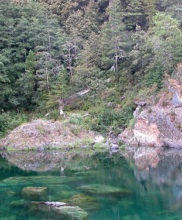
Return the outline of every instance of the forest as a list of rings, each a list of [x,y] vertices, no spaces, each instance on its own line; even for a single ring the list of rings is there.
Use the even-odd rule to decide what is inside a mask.
[[[101,132],[119,134],[125,127],[130,126],[137,100],[144,101],[149,96],[157,94],[163,88],[166,75],[174,75],[177,64],[182,62],[182,0],[36,0],[0,0],[0,136],[5,135],[7,131],[22,123],[30,120],[35,117],[45,117],[56,120],[60,118],[57,99],[65,99],[76,93],[89,88],[89,93],[83,99],[64,107],[65,112],[76,111],[88,112],[91,117],[86,121],[90,129]]]

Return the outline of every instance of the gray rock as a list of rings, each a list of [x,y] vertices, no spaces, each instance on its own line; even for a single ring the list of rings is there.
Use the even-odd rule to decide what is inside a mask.
[[[119,148],[120,147],[116,144],[112,144],[111,149],[112,150],[118,150]]]
[[[88,213],[79,207],[77,206],[68,205],[68,204],[61,202],[32,202],[31,205],[31,209],[39,211],[45,213],[49,213],[49,217],[52,216],[56,217],[55,216],[55,215],[59,216],[61,219],[68,220],[86,220],[88,216]]]

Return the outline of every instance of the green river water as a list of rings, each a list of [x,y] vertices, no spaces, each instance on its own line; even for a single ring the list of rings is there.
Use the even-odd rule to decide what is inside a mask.
[[[77,205],[88,213],[88,220],[182,220],[182,160],[174,158],[168,157],[162,160],[157,168],[146,171],[139,171],[130,163],[125,160],[120,153],[75,153],[53,151],[55,152],[15,152],[9,153],[5,152],[1,152],[0,163],[0,220],[38,220],[49,219],[53,220],[58,219],[67,220],[67,218],[52,214],[51,211],[43,212],[34,209],[30,206],[32,201],[62,201],[73,205]],[[21,190],[26,187],[48,187],[43,199],[37,196],[33,198],[25,196]],[[80,193],[90,200],[72,202],[75,195],[79,197]],[[115,192],[111,191],[118,189],[126,193]]]

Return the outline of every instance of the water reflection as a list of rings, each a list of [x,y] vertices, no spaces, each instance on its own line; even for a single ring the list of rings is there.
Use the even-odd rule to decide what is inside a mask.
[[[97,211],[87,207],[86,211],[88,211],[90,220],[131,220],[173,220],[182,220],[182,150],[173,151],[166,151],[162,156],[157,168],[151,168],[146,171],[140,171],[131,163],[126,160],[120,152],[115,153],[107,152],[63,152],[59,151],[41,152],[1,152],[2,157],[0,160],[1,181],[0,182],[1,193],[0,204],[0,218],[8,212],[14,213],[17,219],[40,219],[40,217],[30,215],[30,218],[22,217],[18,217],[17,210],[13,209],[7,205],[16,200],[22,201],[22,197],[21,192],[23,187],[31,186],[36,187],[47,187],[48,190],[46,199],[49,201],[67,201],[72,202],[81,195],[82,199],[93,197],[93,201],[97,204]],[[26,217],[28,208],[22,210],[22,215]],[[102,193],[96,190],[100,187]],[[46,215],[44,219],[49,219]],[[83,205],[79,200],[79,204]],[[12,176],[18,176],[15,178]],[[123,192],[129,192],[124,194]]]

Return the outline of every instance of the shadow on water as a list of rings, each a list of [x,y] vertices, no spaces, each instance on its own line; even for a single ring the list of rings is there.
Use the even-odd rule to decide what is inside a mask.
[[[161,159],[157,168],[146,171],[139,171],[119,153],[102,152],[98,153],[92,152],[64,152],[60,151],[40,152],[1,152],[0,163],[0,220],[22,220],[59,219],[66,220],[68,219],[111,220],[182,220],[182,151],[172,151],[166,152]],[[76,210],[71,214],[66,212],[66,214],[52,206],[45,209],[43,202],[64,202]],[[81,211],[74,208],[79,206]]]

